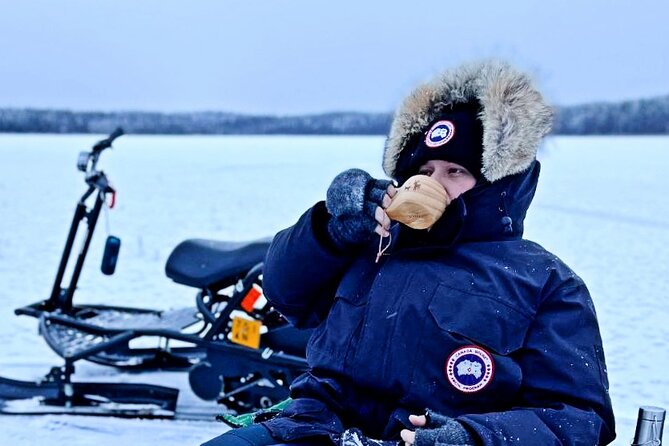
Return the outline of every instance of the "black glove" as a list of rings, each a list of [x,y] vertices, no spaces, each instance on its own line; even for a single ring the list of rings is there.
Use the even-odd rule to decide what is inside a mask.
[[[457,421],[449,417],[429,411],[426,415],[428,421],[425,427],[416,430],[414,446],[475,446],[474,440],[467,430]]]
[[[350,169],[341,173],[335,177],[328,189],[326,199],[326,207],[332,218],[329,220],[327,229],[330,237],[336,246],[341,249],[363,243],[368,240],[378,223],[375,218],[376,206],[382,206],[384,195],[392,181],[375,179],[366,172],[360,169]]]

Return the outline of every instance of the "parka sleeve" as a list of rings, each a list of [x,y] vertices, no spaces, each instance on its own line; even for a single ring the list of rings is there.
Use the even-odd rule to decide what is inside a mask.
[[[527,336],[524,348],[518,352],[518,359],[524,375],[516,409],[501,412],[466,415],[456,418],[477,434],[484,445],[520,444],[535,445],[603,445],[610,443],[615,437],[614,417],[608,390],[608,380],[596,314],[588,291],[583,283],[558,290],[546,299],[541,306]]]
[[[329,215],[323,201],[319,202],[302,216],[295,225],[280,232],[275,236],[266,255],[263,273],[263,285],[266,298],[274,306],[297,328],[308,328],[317,326],[326,316],[333,302],[338,284],[345,270],[351,263],[353,258],[350,253],[339,252],[329,239],[326,228]]]

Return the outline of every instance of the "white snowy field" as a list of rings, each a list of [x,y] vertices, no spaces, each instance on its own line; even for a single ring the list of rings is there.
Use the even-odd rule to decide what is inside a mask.
[[[383,137],[218,137],[122,136],[100,162],[118,190],[117,207],[110,212],[111,232],[123,241],[116,275],[107,278],[98,271],[106,230],[102,217],[78,288],[78,302],[102,303],[166,308],[193,303],[193,291],[164,277],[164,263],[172,248],[183,239],[194,237],[218,239],[245,240],[267,236],[293,223],[306,207],[323,197],[330,180],[341,170],[356,166],[382,177],[380,165]],[[611,383],[611,394],[618,423],[618,446],[631,443],[638,405],[658,405],[669,409],[669,303],[669,198],[669,137],[550,137],[540,155],[543,166],[539,189],[526,223],[526,237],[542,244],[569,264],[588,284],[598,311]],[[26,135],[0,134],[0,369],[0,375],[22,379],[38,378],[60,362],[38,335],[34,319],[13,316],[13,308],[48,297],[76,200],[84,190],[83,175],[75,169],[77,154],[100,138],[92,135]],[[0,445],[41,444],[115,446],[125,444],[196,445],[222,432],[225,427],[216,423],[107,419],[65,416],[21,417],[0,416]],[[181,386],[185,402],[198,402],[188,390],[184,374],[161,373],[128,377],[124,379]],[[104,367],[82,364],[80,378],[103,379],[114,372]]]

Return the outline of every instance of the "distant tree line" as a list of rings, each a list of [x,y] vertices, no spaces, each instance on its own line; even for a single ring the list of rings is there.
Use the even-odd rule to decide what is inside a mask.
[[[556,108],[556,116],[553,133],[570,135],[605,134],[669,134],[669,95],[659,98],[635,100],[616,103],[596,103],[576,106]]]
[[[0,108],[0,132],[71,133],[107,133],[120,125],[127,133],[140,134],[299,134],[346,135],[386,135],[392,119],[391,113],[362,113],[348,112],[293,116],[257,116],[220,112],[168,113],[138,112],[76,112],[64,110],[52,110]],[[556,108],[556,118],[553,133],[568,135],[607,134],[669,134],[669,96],[657,98],[611,103],[598,103]]]
[[[332,113],[313,115],[280,117],[274,116],[256,116],[219,112],[167,113],[139,112],[76,112],[60,110],[14,109],[0,109],[0,132],[88,133],[107,133],[120,125],[127,133],[138,134],[338,134],[369,135],[384,134],[390,126],[391,115],[386,113]]]

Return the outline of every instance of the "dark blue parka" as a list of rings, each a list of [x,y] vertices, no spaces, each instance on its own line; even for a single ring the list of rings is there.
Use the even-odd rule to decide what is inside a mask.
[[[330,244],[325,226],[329,217],[322,202],[313,207],[293,226],[277,234],[267,256],[264,273],[265,292],[269,300],[297,327],[316,327],[306,354],[311,370],[296,380],[292,387],[293,404],[280,417],[266,424],[275,438],[289,441],[320,434],[335,434],[348,427],[360,427],[369,437],[397,438],[410,413],[420,414],[427,408],[458,419],[484,445],[518,444],[541,445],[592,445],[609,443],[616,436],[601,341],[593,303],[583,281],[555,256],[533,242],[522,239],[523,221],[537,184],[540,163],[534,162],[527,171],[475,187],[450,204],[445,214],[430,231],[417,231],[398,225],[393,228],[393,243],[385,255],[375,264],[376,240],[357,252],[339,252]]]

